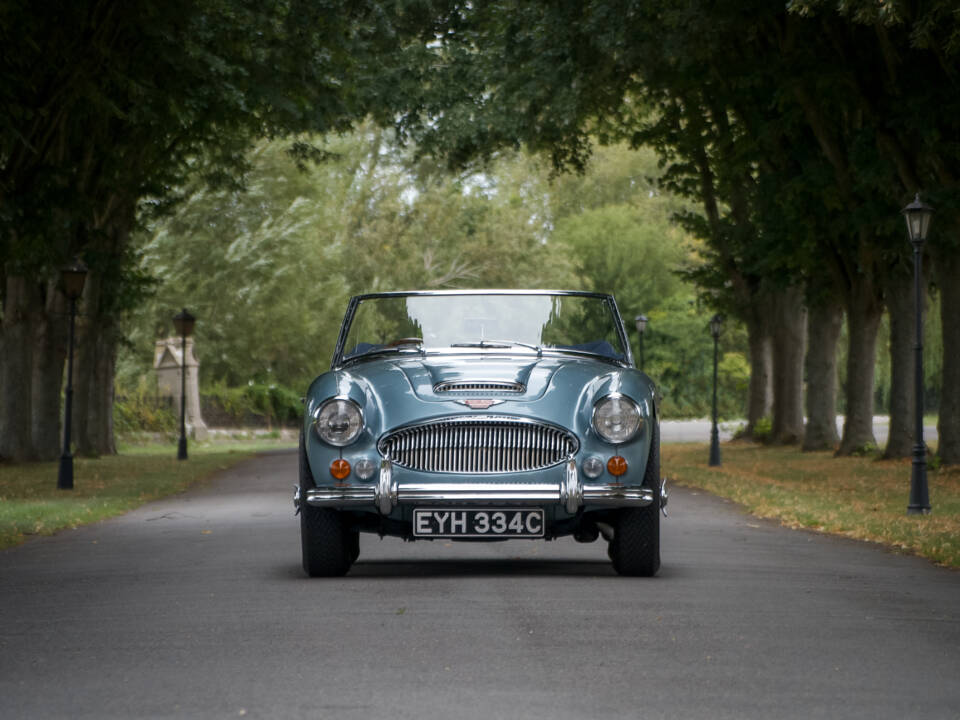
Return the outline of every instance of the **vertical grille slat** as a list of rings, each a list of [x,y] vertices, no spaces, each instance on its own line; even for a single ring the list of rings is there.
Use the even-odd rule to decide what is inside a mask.
[[[380,454],[399,466],[422,471],[461,474],[496,474],[522,472],[546,468],[561,463],[575,454],[578,444],[574,435],[555,426],[505,417],[497,416],[481,419],[475,417],[453,418],[402,428],[384,436],[379,443]]]

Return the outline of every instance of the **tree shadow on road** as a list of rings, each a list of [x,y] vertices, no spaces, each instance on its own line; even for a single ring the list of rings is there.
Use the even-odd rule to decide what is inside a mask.
[[[379,560],[365,561],[361,559],[353,567],[347,577],[500,577],[523,576],[568,576],[609,577],[615,574],[609,562],[603,561],[524,559],[486,559],[454,560],[383,561]]]

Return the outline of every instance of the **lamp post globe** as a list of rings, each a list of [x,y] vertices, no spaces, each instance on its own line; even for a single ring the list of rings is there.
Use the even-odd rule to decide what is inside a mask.
[[[640,314],[635,317],[635,325],[638,333],[639,341],[640,370],[644,371],[644,333],[648,322],[648,318],[644,314]]]
[[[912,451],[911,482],[910,496],[907,510],[907,514],[928,514],[931,510],[926,469],[926,451],[923,435],[923,333],[922,252],[929,228],[932,215],[934,211],[932,207],[922,202],[918,192],[914,201],[902,209],[906,221],[909,239],[913,248],[914,260],[915,325],[916,331],[914,381],[915,403],[915,418],[914,443]]]
[[[61,269],[61,282],[63,291],[70,303],[67,372],[67,383],[65,392],[64,415],[64,436],[63,447],[58,472],[58,489],[73,489],[74,485],[73,470],[73,457],[71,451],[72,398],[73,394],[72,379],[76,307],[77,301],[82,295],[88,268],[77,258],[72,265]]]
[[[174,316],[173,321],[176,332],[181,336],[181,393],[180,416],[180,432],[178,444],[178,460],[184,460],[188,459],[187,443],[185,423],[186,381],[187,366],[186,361],[186,338],[193,333],[196,319],[185,307],[181,312]]]
[[[718,381],[718,342],[723,326],[723,316],[716,313],[711,319],[709,325],[710,332],[714,342],[713,371],[712,422],[709,461],[709,466],[721,466],[718,424],[718,397],[717,393]]]

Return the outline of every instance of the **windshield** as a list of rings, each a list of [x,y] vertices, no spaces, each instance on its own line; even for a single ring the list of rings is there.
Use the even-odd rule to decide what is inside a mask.
[[[368,354],[406,351],[439,352],[480,352],[493,350],[502,352],[537,353],[552,351],[589,353],[620,361],[626,360],[613,303],[601,296],[543,294],[539,295],[500,294],[434,295],[406,295],[363,298],[358,302],[342,347],[342,359],[347,360]]]

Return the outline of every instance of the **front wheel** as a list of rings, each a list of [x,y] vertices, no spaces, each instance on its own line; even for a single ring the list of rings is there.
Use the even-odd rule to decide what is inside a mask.
[[[617,521],[614,537],[610,544],[610,555],[614,568],[619,575],[650,577],[656,575],[660,566],[659,537],[659,512],[658,502],[643,508],[627,508],[620,511]]]
[[[316,508],[304,505],[301,509],[301,534],[303,569],[311,577],[323,577],[342,576],[347,572],[358,554],[358,533],[346,527],[343,521],[343,517],[338,511],[326,508]]]
[[[618,513],[614,530],[614,536],[610,543],[608,552],[617,573],[621,575],[651,577],[657,574],[660,567],[660,494],[659,429],[658,424],[654,424],[649,457],[644,478],[643,485],[654,489],[655,502],[645,507],[621,509]]]
[[[337,510],[313,507],[302,501],[300,507],[302,556],[303,569],[309,577],[323,577],[342,576],[349,570],[359,553],[359,533],[354,529],[348,527],[342,514]],[[314,485],[305,448],[304,435],[301,430],[299,462],[299,482],[302,493]]]

